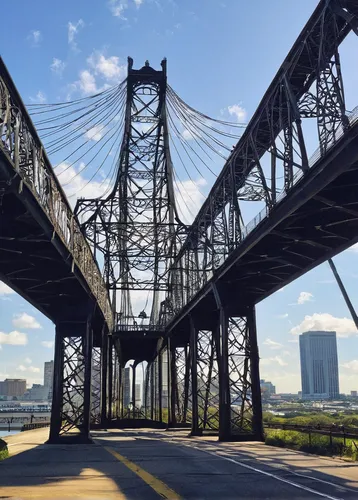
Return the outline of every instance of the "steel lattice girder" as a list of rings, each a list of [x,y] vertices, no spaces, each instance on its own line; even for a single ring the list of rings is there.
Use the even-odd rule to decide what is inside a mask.
[[[308,173],[311,166],[335,144],[349,126],[349,114],[346,110],[338,50],[341,43],[352,29],[358,34],[358,10],[355,2],[349,1],[330,0],[321,2],[303,30],[264,96],[257,110],[237,145],[234,149],[192,225],[186,240],[180,249],[171,270],[174,276],[180,275],[181,279],[178,283],[175,277],[166,302],[166,317],[168,322],[176,316],[198,291],[204,287],[214,274],[259,222],[267,216],[281,198],[291,190],[297,180]],[[308,161],[302,123],[305,118],[316,119],[319,139],[317,155]],[[266,207],[251,224],[244,227],[240,207],[240,200],[251,201],[262,200]],[[271,163],[270,171],[264,169],[262,158],[266,154]]]

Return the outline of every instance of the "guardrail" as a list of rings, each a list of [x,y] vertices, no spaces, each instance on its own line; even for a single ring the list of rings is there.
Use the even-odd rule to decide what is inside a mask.
[[[35,429],[48,427],[50,426],[50,422],[49,421],[47,422],[36,422],[24,424],[21,429],[21,432]]]
[[[342,438],[344,446],[346,445],[346,439],[357,440],[358,442],[358,430],[357,428],[333,425],[329,426],[322,425],[311,426],[307,426],[295,424],[264,423],[264,428],[268,429],[287,430],[299,432],[303,433],[308,434],[309,438],[309,443],[311,446],[311,434],[319,434],[325,436],[329,436],[330,440],[330,446],[334,445],[333,444],[333,438]],[[358,452],[358,445],[353,440],[354,445]]]
[[[0,57],[0,148],[14,168],[14,173],[18,174],[37,200],[40,205],[51,221],[56,232],[73,257],[73,265],[77,266],[86,280],[93,295],[96,299],[111,331],[113,327],[113,316],[106,287],[89,245],[82,233],[78,222],[63,190],[54,172],[41,141],[2,59]]]

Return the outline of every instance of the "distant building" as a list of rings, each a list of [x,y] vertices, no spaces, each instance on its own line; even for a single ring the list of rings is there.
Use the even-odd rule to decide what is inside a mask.
[[[1,395],[11,397],[21,397],[25,394],[26,390],[26,379],[5,379],[5,381],[1,382],[0,385],[0,391]]]
[[[137,408],[141,407],[141,384],[135,384],[135,405]]]
[[[48,399],[48,387],[45,386],[40,384],[33,384],[32,388],[31,388],[27,391],[25,395],[25,399],[31,401],[47,401]]]
[[[131,393],[130,374],[130,367],[124,369],[124,385],[123,402],[125,409],[129,406],[131,399]]]
[[[267,397],[266,398],[276,394],[276,389],[274,385],[269,381],[266,381],[263,379],[260,380],[261,393],[263,398]]]
[[[163,388],[162,393],[162,408],[168,408],[168,390],[167,388]]]
[[[44,386],[47,390],[47,394],[46,398],[50,401],[52,400],[53,385],[54,369],[54,362],[53,360],[44,363]]]
[[[358,392],[356,390],[352,390],[354,391],[351,391],[351,397],[358,397]]]
[[[336,332],[318,331],[304,332],[299,338],[300,351],[302,394],[302,399],[320,399],[339,398],[338,362]]]

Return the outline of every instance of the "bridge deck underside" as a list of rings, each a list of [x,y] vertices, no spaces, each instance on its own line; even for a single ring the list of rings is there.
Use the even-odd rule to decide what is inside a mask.
[[[244,315],[247,306],[258,303],[279,289],[358,241],[358,149],[356,145],[358,129],[356,125],[339,144],[333,148],[311,172],[273,210],[270,216],[259,224],[226,261],[214,276],[223,304],[231,316]],[[188,312],[192,315],[198,328],[211,330],[217,322],[217,308],[210,281],[207,286],[202,289],[169,326],[178,344],[188,342],[189,328]]]
[[[21,181],[19,177],[13,179],[10,186],[6,183],[14,174],[11,166],[7,165],[6,158],[0,156],[0,187],[5,187],[0,206],[0,278],[55,323],[68,323],[68,335],[78,335],[87,318],[90,293],[68,250],[56,233],[48,218],[39,205],[30,190]],[[101,315],[96,311],[94,321],[94,332],[100,332]],[[101,338],[94,338],[95,344],[99,343]]]

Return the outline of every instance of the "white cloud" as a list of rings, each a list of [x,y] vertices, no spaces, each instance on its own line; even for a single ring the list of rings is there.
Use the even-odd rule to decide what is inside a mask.
[[[307,331],[336,331],[338,337],[344,338],[357,335],[357,329],[352,319],[346,318],[337,318],[328,313],[315,313],[312,315],[307,315],[300,324],[291,329],[291,334],[297,335]]]
[[[235,116],[238,122],[244,122],[246,119],[247,113],[245,109],[241,106],[239,104],[235,104],[233,105],[227,107],[229,108],[227,108],[230,115]]]
[[[23,365],[19,365],[16,369],[18,371],[20,371],[25,372],[25,371],[33,373],[38,373],[40,372],[40,368],[32,366],[29,366],[27,367]]]
[[[75,39],[79,32],[84,26],[85,24],[83,20],[79,19],[76,23],[68,22],[68,42],[72,50],[76,51],[78,50],[77,43]]]
[[[137,8],[138,8],[143,4],[143,0],[134,0],[134,2]]]
[[[260,360],[260,364],[263,366],[271,365],[273,364],[277,364],[280,366],[287,366],[288,364],[279,356],[274,356],[276,357],[268,358],[264,358]]]
[[[298,343],[299,342],[298,339],[291,339],[289,340],[288,341],[288,342],[293,343]]]
[[[32,30],[28,36],[27,38],[31,43],[34,46],[39,46],[39,45],[42,40],[42,35],[40,31],[38,30]]]
[[[98,90],[96,84],[95,78],[91,72],[87,70],[84,70],[80,72],[79,76],[80,78],[78,82],[79,89],[81,90],[83,94],[87,95],[96,93]]]
[[[12,321],[13,325],[17,328],[30,329],[37,329],[42,328],[41,326],[33,316],[29,315],[26,313],[23,313],[16,315]]]
[[[274,341],[268,338],[264,341],[264,343],[263,344],[269,347],[269,348],[274,350],[282,348],[283,346],[282,344]]]
[[[351,253],[352,252],[358,253],[358,243],[357,243],[353,245],[348,249]]]
[[[41,345],[47,348],[53,348],[54,346],[54,341],[43,341],[42,340]]]
[[[305,303],[306,302],[311,301],[313,297],[313,294],[309,292],[300,292],[300,294],[297,300],[297,304],[301,305]]]
[[[187,129],[186,129],[182,132],[181,136],[182,134],[183,139],[188,140],[192,140],[198,135],[194,133]]]
[[[26,357],[24,361],[26,362],[24,363],[31,364],[32,362],[32,360],[28,357]]]
[[[358,373],[358,358],[357,360],[353,360],[342,364],[341,366],[346,369],[350,371],[351,372]]]
[[[3,296],[13,294],[16,292],[13,290],[3,282],[1,280],[0,283],[0,296]]]
[[[85,132],[85,138],[89,140],[92,140],[96,142],[100,140],[103,136],[104,130],[105,132],[105,128],[103,125],[99,125],[91,128]]]
[[[202,204],[205,198],[203,194],[201,194],[200,189],[206,185],[207,181],[203,178],[200,178],[196,181],[186,180],[181,182],[177,181],[175,185],[175,192],[176,204],[180,217],[184,223],[191,223]]]
[[[66,63],[63,61],[57,58],[53,58],[53,60],[50,66],[51,71],[56,74],[60,76],[62,76],[62,74],[66,66]]]
[[[95,51],[88,57],[87,61],[90,67],[94,70],[95,74],[99,75],[108,81],[114,81],[117,83],[125,78],[126,74],[126,65],[120,65],[120,60],[118,56],[113,56],[105,57],[105,55],[99,51]]]
[[[24,333],[17,331],[13,331],[7,334],[3,332],[0,332],[0,344],[7,345],[26,345],[27,343],[27,335]]]
[[[31,97],[29,98],[31,102],[41,104],[45,103],[47,99],[45,94],[40,90],[39,90],[36,95],[35,97]]]
[[[278,290],[277,291],[277,292],[281,292],[285,290],[286,289],[286,285],[284,286]]]
[[[64,162],[56,166],[56,173],[61,183],[62,184],[72,206],[75,204],[78,197],[93,198],[101,196],[110,186],[109,180],[103,181],[90,181],[83,176],[80,172],[85,168],[85,164],[81,162],[78,168],[71,166]]]
[[[288,313],[283,313],[285,314],[278,315],[275,317],[282,319],[287,318],[289,316]]]
[[[28,367],[28,371],[29,371],[33,373],[38,373],[40,372],[40,368],[32,366],[30,366]]]
[[[109,5],[110,11],[111,11],[113,16],[118,17],[124,20],[126,20],[126,19],[123,14],[126,9],[128,8],[128,4],[126,0],[111,0],[109,1]]]

